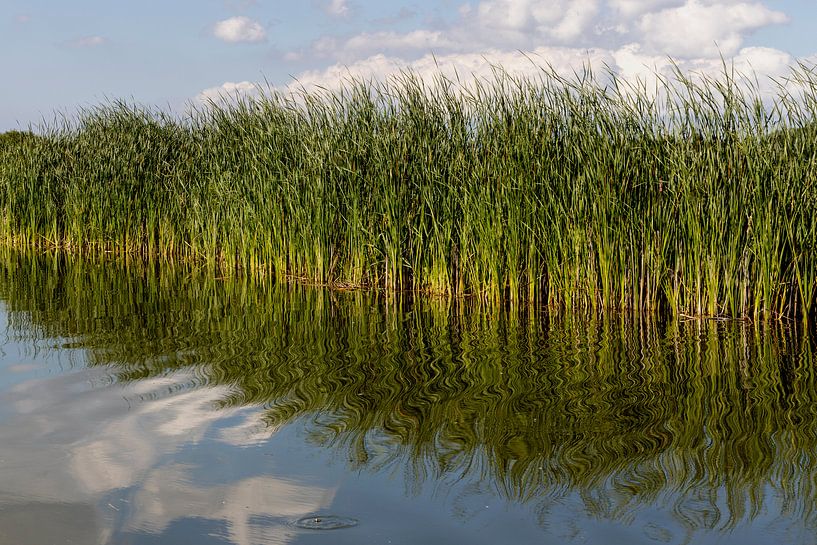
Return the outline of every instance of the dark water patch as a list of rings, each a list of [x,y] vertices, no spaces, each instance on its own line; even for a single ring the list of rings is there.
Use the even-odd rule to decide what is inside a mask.
[[[17,504],[0,504],[0,544],[27,543],[95,543],[99,541],[101,531],[95,510],[88,504],[25,502]]]

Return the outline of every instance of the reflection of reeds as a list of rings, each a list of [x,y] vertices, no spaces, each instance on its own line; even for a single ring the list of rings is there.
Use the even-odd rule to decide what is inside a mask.
[[[15,331],[39,329],[38,335],[74,339],[93,364],[109,364],[120,381],[132,381],[186,367],[203,381],[232,387],[224,406],[264,405],[270,426],[305,418],[316,441],[346,450],[352,462],[365,468],[408,467],[415,482],[481,474],[511,499],[536,503],[577,491],[598,515],[619,516],[657,502],[673,501],[676,517],[689,527],[730,527],[758,515],[773,489],[790,515],[816,526],[817,406],[814,348],[809,336],[790,328],[710,321],[660,322],[627,315],[556,316],[513,310],[460,309],[444,302],[258,284],[245,279],[216,280],[204,272],[71,261],[64,256],[31,259],[12,255],[0,262],[0,295],[6,303]]]
[[[742,78],[694,79],[681,73],[663,83],[656,100],[644,88],[590,75],[566,80],[544,70],[539,80],[516,80],[498,71],[496,80],[465,88],[441,79],[429,85],[407,74],[387,85],[350,83],[339,93],[318,92],[294,97],[276,94],[203,108],[182,121],[120,102],[83,113],[76,121],[40,137],[15,137],[0,145],[0,233],[8,244],[57,245],[84,252],[112,252],[192,258],[316,282],[478,295],[487,300],[533,300],[571,307],[662,308],[691,315],[804,315],[817,310],[817,186],[815,182],[817,126],[814,122],[815,72],[803,68],[792,74],[796,91],[784,91],[766,106]]]

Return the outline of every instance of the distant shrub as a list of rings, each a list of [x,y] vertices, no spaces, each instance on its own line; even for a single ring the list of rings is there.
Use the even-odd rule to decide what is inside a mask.
[[[39,137],[30,131],[22,131],[12,130],[0,134],[0,150],[4,150],[6,149],[20,146],[29,141],[33,141]]]

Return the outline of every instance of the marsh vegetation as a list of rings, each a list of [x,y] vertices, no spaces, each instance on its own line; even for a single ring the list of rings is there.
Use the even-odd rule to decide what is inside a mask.
[[[271,92],[196,108],[183,119],[117,101],[46,128],[39,137],[6,138],[0,148],[0,234],[7,245],[57,247],[85,254],[109,253],[149,259],[197,260],[225,272],[241,271],[312,283],[437,293],[512,304],[531,302],[558,308],[651,309],[681,315],[781,318],[817,313],[817,123],[817,76],[802,66],[775,98],[763,101],[751,82],[736,76],[710,79],[677,73],[654,90],[589,73],[567,80],[544,70],[538,79],[515,79],[498,71],[494,81],[464,85],[441,79],[430,85],[409,74],[385,84],[350,82],[338,92],[314,91],[294,95]]]

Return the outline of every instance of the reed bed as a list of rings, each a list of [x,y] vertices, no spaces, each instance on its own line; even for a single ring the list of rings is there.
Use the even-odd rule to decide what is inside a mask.
[[[589,71],[565,79],[544,68],[538,78],[513,78],[498,69],[494,80],[463,84],[440,77],[431,84],[408,72],[385,83],[350,81],[338,91],[321,90],[289,94],[266,89],[258,95],[194,108],[182,118],[121,102],[102,105],[28,135],[0,140],[0,238],[10,246],[55,246],[86,254],[117,253],[147,258],[192,259],[209,263],[223,271],[242,270],[313,283],[474,296],[490,302],[516,305],[527,301],[559,308],[602,308],[662,310],[678,315],[775,318],[816,315],[817,296],[817,73],[801,64],[773,98],[762,98],[754,81],[725,70],[723,78],[676,73],[653,89]]]

